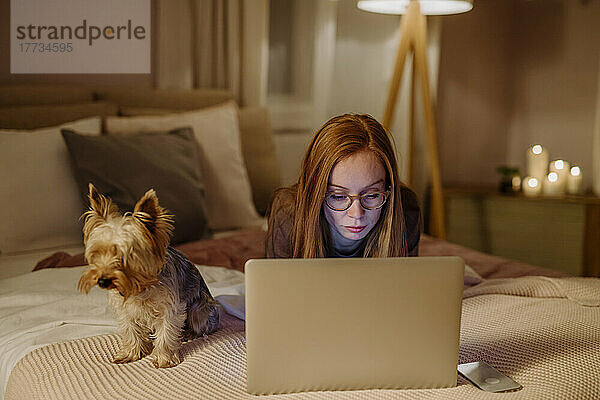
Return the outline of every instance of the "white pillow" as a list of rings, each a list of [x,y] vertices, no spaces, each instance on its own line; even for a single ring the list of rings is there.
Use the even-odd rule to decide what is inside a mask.
[[[191,126],[199,144],[202,162],[201,166],[202,178],[205,183],[205,193],[207,216],[209,227],[214,230],[222,230],[261,225],[261,220],[254,206],[248,175],[242,153],[239,125],[239,113],[235,102],[228,102],[221,105],[193,111],[165,115],[126,117],[107,117],[105,127],[108,134],[129,134],[154,131],[162,131]]]
[[[101,131],[101,117],[90,117],[54,127],[43,128],[35,130],[0,130],[0,252],[7,253],[75,245],[82,243],[82,234],[79,219],[84,207],[71,165],[71,161],[60,131],[64,127],[85,134],[99,135]]]

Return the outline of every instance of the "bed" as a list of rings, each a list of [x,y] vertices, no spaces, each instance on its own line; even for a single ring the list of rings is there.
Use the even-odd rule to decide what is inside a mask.
[[[246,260],[264,256],[264,213],[273,189],[279,185],[276,155],[265,109],[239,109],[227,92],[208,90],[183,91],[146,89],[0,86],[0,175],[3,186],[1,201],[0,256],[0,399],[77,398],[185,399],[190,398],[231,399],[256,398],[245,391],[245,342],[243,312],[244,279],[243,267]],[[70,129],[91,137],[132,134],[159,130],[167,133],[181,125],[193,128],[199,149],[196,155],[206,202],[201,206],[203,223],[196,222],[197,215],[178,222],[180,226],[191,220],[198,229],[181,229],[176,246],[198,266],[212,293],[225,307],[222,328],[213,335],[186,343],[182,350],[182,363],[172,369],[155,369],[147,359],[124,365],[110,363],[119,343],[114,319],[106,301],[106,292],[96,288],[86,296],[77,292],[76,284],[84,269],[79,218],[84,206],[77,167],[60,136],[60,129]],[[466,260],[459,362],[486,361],[524,386],[520,391],[502,394],[484,393],[459,377],[455,388],[419,390],[378,390],[298,393],[267,398],[318,398],[347,399],[370,398],[408,399],[453,398],[585,399],[600,398],[600,279],[572,277],[554,271],[482,253],[424,235],[419,248],[420,256],[457,255]],[[116,190],[123,187],[121,177],[104,177]],[[139,176],[150,167],[136,165],[127,167]]]

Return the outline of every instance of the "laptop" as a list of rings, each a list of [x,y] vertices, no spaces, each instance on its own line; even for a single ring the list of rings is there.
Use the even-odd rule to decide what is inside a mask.
[[[441,388],[456,386],[464,267],[464,260],[458,257],[407,257],[403,258],[297,259],[252,259],[245,265],[246,307],[247,389],[251,394],[273,394],[328,390]]]

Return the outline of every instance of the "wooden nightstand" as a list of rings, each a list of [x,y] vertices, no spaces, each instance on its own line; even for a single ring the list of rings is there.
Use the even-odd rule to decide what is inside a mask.
[[[600,276],[600,198],[593,196],[568,196],[560,198],[539,197],[533,198],[526,197],[521,194],[511,195],[502,194],[493,189],[483,188],[455,188],[444,188],[447,240],[449,241],[491,254],[523,261],[531,264],[555,269],[575,275],[590,276]]]

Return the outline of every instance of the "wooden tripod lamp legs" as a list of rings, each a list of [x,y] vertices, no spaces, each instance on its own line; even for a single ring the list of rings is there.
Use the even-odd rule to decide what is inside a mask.
[[[429,88],[428,66],[426,48],[426,21],[425,16],[421,14],[419,3],[411,0],[407,8],[407,12],[402,19],[402,23],[400,31],[400,39],[394,72],[391,83],[383,121],[383,125],[388,129],[391,129],[394,110],[405,64],[407,53],[412,50],[414,59],[413,66],[421,83],[421,93],[423,101],[427,146],[431,172],[432,190],[429,230],[432,236],[445,239],[445,227],[444,206],[435,129],[435,116]],[[412,166],[412,150],[409,154],[409,162]],[[414,130],[414,123],[409,129]],[[410,112],[415,114],[414,109]],[[415,136],[412,132],[411,138]],[[411,142],[410,147],[414,147]]]

